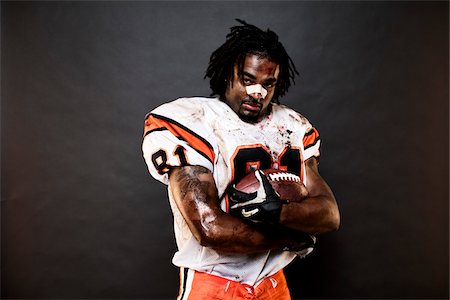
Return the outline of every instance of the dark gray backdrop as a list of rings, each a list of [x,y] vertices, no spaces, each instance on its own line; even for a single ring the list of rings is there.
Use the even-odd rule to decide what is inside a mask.
[[[162,103],[182,96],[209,95],[209,84],[202,79],[210,53],[220,45],[236,18],[276,31],[301,73],[296,85],[282,102],[303,113],[320,130],[323,141],[320,171],[335,191],[343,215],[340,232],[321,236],[317,251],[307,259],[293,263],[286,272],[294,297],[300,298],[448,298],[448,2],[140,2],[1,2],[1,234],[1,298],[126,298],[175,298],[178,287],[178,272],[170,260],[175,249],[171,215],[164,186],[151,179],[147,173],[140,149],[144,113]]]

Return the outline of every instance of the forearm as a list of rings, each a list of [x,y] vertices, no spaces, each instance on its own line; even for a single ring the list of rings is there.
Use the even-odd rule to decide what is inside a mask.
[[[305,199],[301,202],[292,202],[283,206],[280,216],[280,224],[287,227],[315,235],[337,230],[339,226],[339,217],[335,205],[324,196],[318,196],[316,197],[310,197]]]
[[[240,219],[223,212],[218,205],[219,201],[216,188],[211,174],[207,169],[200,167],[185,167],[174,169],[170,175],[171,191],[177,205],[192,233],[201,245],[226,253],[255,253],[265,251],[272,249],[280,249],[287,244],[295,244],[295,240],[287,233],[272,234],[270,230],[258,228],[249,224],[244,222]]]
[[[198,226],[190,226],[191,230],[197,231],[195,235],[201,245],[212,248],[223,253],[257,253],[275,249],[281,249],[287,245],[295,244],[295,239],[281,233],[275,235],[273,230],[267,230],[267,228],[259,228],[246,223],[239,219],[228,214],[224,213],[223,215],[219,216],[212,222],[206,222],[205,229],[197,230]]]

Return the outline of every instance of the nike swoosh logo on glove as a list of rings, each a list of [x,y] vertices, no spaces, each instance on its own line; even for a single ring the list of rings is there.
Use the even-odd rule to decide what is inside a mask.
[[[241,211],[241,212],[244,217],[248,217],[247,218],[252,216],[258,212],[259,210],[258,208],[252,209],[254,210],[246,211],[244,207]]]

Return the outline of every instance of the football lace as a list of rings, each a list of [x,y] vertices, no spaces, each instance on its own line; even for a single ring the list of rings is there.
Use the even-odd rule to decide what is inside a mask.
[[[291,173],[280,172],[278,173],[268,174],[270,180],[273,181],[291,181],[300,182],[300,177],[296,175]]]

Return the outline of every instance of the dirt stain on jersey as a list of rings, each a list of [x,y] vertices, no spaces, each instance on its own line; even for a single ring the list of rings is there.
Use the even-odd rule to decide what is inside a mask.
[[[290,147],[292,146],[291,137],[293,131],[289,129],[287,129],[287,125],[283,124],[277,127],[281,141],[279,142],[284,145]]]
[[[198,120],[202,121],[204,120],[205,112],[203,107],[199,107],[199,108],[191,113],[190,118],[193,120]]]

